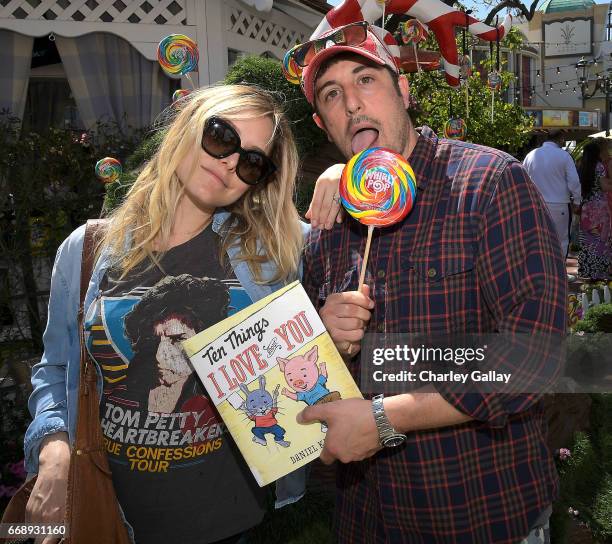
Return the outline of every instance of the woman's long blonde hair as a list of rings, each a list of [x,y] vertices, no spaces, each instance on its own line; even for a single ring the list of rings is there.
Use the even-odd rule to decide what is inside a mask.
[[[200,152],[203,129],[208,118],[218,116],[231,120],[270,117],[274,126],[270,156],[278,169],[266,182],[249,188],[239,200],[225,209],[232,214],[220,233],[222,237],[221,248],[223,257],[230,246],[236,244],[240,247],[239,258],[247,263],[257,283],[264,283],[261,266],[262,262],[271,261],[276,265],[277,273],[266,281],[292,280],[296,277],[298,264],[303,246],[303,239],[298,214],[293,201],[298,163],[297,151],[288,121],[279,105],[269,93],[256,87],[244,85],[226,85],[211,87],[196,91],[183,100],[180,111],[168,129],[156,153],[143,169],[121,205],[113,212],[102,245],[110,250],[111,258],[123,276],[148,257],[154,263],[159,264],[160,254],[154,252],[154,247],[167,247],[178,203],[184,192],[183,186],[176,174],[177,168],[190,151]]]

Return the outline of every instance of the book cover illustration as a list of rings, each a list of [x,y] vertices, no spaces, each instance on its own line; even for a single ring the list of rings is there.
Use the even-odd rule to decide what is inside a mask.
[[[296,281],[183,342],[183,346],[214,404],[260,486],[268,484],[317,458],[323,446],[326,428],[323,423],[302,425],[296,422],[296,415],[308,405],[362,396],[301,284]]]

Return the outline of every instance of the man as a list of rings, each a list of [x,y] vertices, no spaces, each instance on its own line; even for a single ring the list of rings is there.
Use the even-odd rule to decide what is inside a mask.
[[[355,376],[372,361],[359,360],[360,342],[366,332],[421,334],[483,332],[565,332],[566,283],[560,249],[540,196],[518,161],[500,151],[462,142],[439,140],[429,127],[415,130],[407,113],[409,86],[386,47],[368,26],[367,35],[346,44],[353,31],[333,31],[304,56],[303,91],[315,110],[314,119],[347,158],[368,147],[384,146],[408,158],[419,183],[415,207],[400,224],[375,231],[363,291],[356,290],[365,246],[365,228],[350,218],[332,230],[312,231],[304,255],[304,285],[333,339]],[[546,447],[543,412],[537,395],[460,394],[445,385],[424,386],[418,393],[408,393],[369,400],[349,399],[306,408],[299,418],[302,422],[323,421],[329,426],[321,459],[325,462],[340,460],[335,528],[340,542],[439,543],[488,543],[544,542],[550,506],[558,490],[554,464]]]
[[[581,202],[581,189],[579,177],[573,160],[569,154],[561,148],[563,141],[563,132],[559,130],[553,130],[548,133],[547,140],[538,148],[531,151],[525,158],[523,162],[524,167],[542,195],[553,221],[561,246],[563,255],[567,256],[571,218],[570,199],[575,210]]]
[[[192,397],[201,396],[204,392],[180,343],[227,317],[230,298],[227,286],[221,281],[210,278],[200,278],[185,274],[176,276],[167,276],[150,288],[125,316],[125,334],[130,342],[134,355],[128,367],[126,383],[128,395],[141,400],[141,408],[147,407],[150,412],[171,413],[183,411],[181,406]],[[157,361],[155,367],[150,364],[151,360]]]

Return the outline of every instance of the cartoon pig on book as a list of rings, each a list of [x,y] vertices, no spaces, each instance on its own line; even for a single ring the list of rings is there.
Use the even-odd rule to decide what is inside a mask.
[[[342,399],[340,393],[336,391],[332,392],[326,387],[327,379],[326,363],[322,362],[317,367],[318,353],[318,346],[316,345],[303,355],[299,355],[288,359],[277,357],[277,361],[287,383],[294,391],[284,388],[280,391],[283,395],[296,401],[301,401],[309,405],[331,402]]]

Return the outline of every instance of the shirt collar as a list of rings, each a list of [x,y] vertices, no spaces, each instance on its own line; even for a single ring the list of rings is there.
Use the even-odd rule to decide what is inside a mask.
[[[218,234],[221,228],[232,214],[223,208],[218,208],[215,212],[213,216],[212,227],[213,231]]]
[[[429,179],[429,168],[435,156],[438,143],[438,138],[434,131],[429,126],[424,126],[416,129],[419,134],[416,144],[408,159],[408,161],[415,174],[418,190],[424,190]]]

